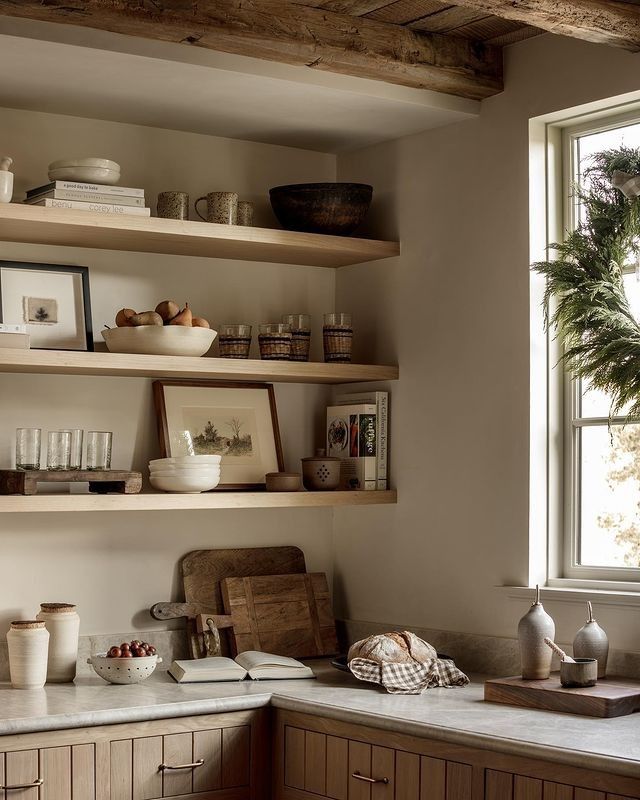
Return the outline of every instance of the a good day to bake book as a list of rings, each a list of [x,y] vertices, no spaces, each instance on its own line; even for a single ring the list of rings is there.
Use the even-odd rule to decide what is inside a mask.
[[[199,659],[174,661],[167,672],[179,683],[230,681],[242,680],[248,677],[254,680],[315,678],[312,670],[298,660],[288,657],[256,651],[245,651],[233,659],[225,657],[210,657]]]

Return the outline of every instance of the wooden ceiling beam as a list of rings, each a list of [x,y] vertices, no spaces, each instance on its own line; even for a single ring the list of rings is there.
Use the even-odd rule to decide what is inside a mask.
[[[640,8],[637,3],[614,0],[455,0],[462,6],[483,11],[496,16],[525,23],[550,32],[602,44],[614,46],[634,52],[640,51]]]
[[[441,35],[417,32],[398,26],[276,0],[79,0],[0,0],[0,15],[75,25],[139,37],[200,47],[413,87],[438,91],[480,100],[502,91],[502,54],[500,49],[474,42]]]

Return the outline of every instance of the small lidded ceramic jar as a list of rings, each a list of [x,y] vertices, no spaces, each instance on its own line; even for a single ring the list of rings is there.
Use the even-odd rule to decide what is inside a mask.
[[[46,629],[44,621],[34,620],[13,621],[7,635],[7,640],[11,681],[13,688],[20,689],[34,689],[44,687],[47,675],[47,665],[49,641],[49,633]]]
[[[337,489],[340,483],[340,473],[342,460],[336,457],[330,457],[325,455],[325,450],[316,450],[316,456],[302,459],[303,484],[306,489],[310,491],[324,491]]]
[[[40,612],[36,615],[38,620],[44,622],[50,636],[48,656],[47,683],[64,683],[71,682],[75,679],[77,662],[80,619],[76,611],[76,606],[68,603],[42,603]]]

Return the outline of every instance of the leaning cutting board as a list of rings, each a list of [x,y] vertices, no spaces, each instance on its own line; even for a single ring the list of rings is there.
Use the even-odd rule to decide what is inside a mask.
[[[592,687],[582,688],[565,688],[560,685],[559,673],[553,673],[548,680],[525,680],[518,676],[485,681],[484,692],[484,700],[523,707],[597,717],[608,718],[621,716],[640,711],[640,682],[621,678],[605,678]]]
[[[220,584],[221,579],[231,576],[240,577],[289,573],[306,573],[306,565],[303,550],[293,546],[217,549],[192,551],[183,557],[181,564],[181,569],[186,603],[196,606],[196,613],[225,614]],[[198,640],[196,636],[193,623],[188,619],[187,627],[191,646],[191,656],[197,658],[206,655],[197,646]],[[230,631],[221,631],[221,649],[224,656],[232,653]]]
[[[338,645],[327,580],[324,572],[250,577],[233,577],[222,579],[221,584],[225,612],[231,615],[233,627],[231,637],[233,655],[248,650],[257,650],[298,658],[327,656],[337,654]]]

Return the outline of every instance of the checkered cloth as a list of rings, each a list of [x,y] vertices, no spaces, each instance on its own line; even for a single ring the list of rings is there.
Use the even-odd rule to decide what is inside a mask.
[[[402,663],[387,661],[380,662],[367,658],[356,657],[349,661],[349,668],[356,678],[368,682],[380,684],[390,693],[407,694],[420,694],[427,689],[437,687],[446,687],[450,688],[467,685],[470,681],[468,677],[456,667],[453,661],[441,659],[436,657],[423,661],[415,661]]]

